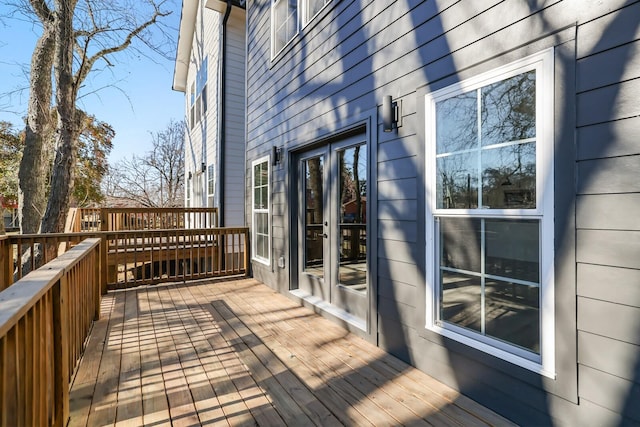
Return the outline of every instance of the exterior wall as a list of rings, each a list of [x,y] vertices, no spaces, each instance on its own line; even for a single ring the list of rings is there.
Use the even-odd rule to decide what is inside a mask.
[[[202,162],[207,165],[214,164],[215,170],[219,171],[218,152],[218,140],[219,78],[218,59],[220,55],[220,35],[221,15],[217,12],[204,7],[204,1],[200,1],[196,18],[196,22],[190,57],[185,96],[185,119],[187,124],[185,146],[185,171],[188,180],[189,171],[192,175],[191,193],[191,207],[207,207],[207,173],[202,171]],[[191,99],[191,84],[195,82],[197,69],[207,56],[208,68],[207,91],[207,113],[191,128],[190,121]],[[197,181],[203,187],[199,198],[196,194]],[[216,197],[216,207],[218,202]]]
[[[372,336],[379,346],[522,425],[614,425],[640,423],[640,223],[640,189],[637,178],[640,167],[640,3],[633,1],[572,0],[539,2],[485,1],[332,1],[277,57],[271,60],[269,4],[250,0],[247,5],[247,189],[252,161],[271,153],[274,146],[283,148],[284,162],[272,166],[271,220],[272,265],[253,264],[254,276],[280,292],[288,293],[293,272],[289,265],[297,249],[290,246],[290,213],[292,152],[363,123],[370,135],[374,191],[370,216],[375,223],[371,240],[375,253],[374,271],[375,307]],[[424,95],[553,46],[554,50],[555,112],[555,305],[556,379],[547,378],[425,330],[425,142]],[[401,106],[401,121],[397,132],[383,133],[378,112],[384,95],[391,95]],[[285,261],[284,269],[276,264],[281,255]],[[252,206],[247,202],[248,225]]]
[[[244,176],[245,166],[245,53],[246,46],[245,12],[234,6],[227,25],[227,62],[226,85],[227,89],[226,100],[226,112],[225,119],[226,123],[225,176],[225,199],[224,204],[225,226],[244,226],[245,184]]]
[[[188,124],[186,132],[185,157],[185,172],[188,176],[191,171],[191,207],[212,207],[208,198],[208,176],[209,166],[214,165],[215,185],[213,207],[224,206],[224,226],[244,226],[244,212],[245,114],[245,11],[234,6],[227,25],[227,49],[226,100],[225,122],[226,130],[224,160],[225,180],[220,179],[221,161],[219,117],[221,101],[221,74],[220,63],[223,13],[205,7],[206,1],[202,0],[199,5],[195,20],[194,33],[186,82],[185,103],[185,120]],[[190,123],[191,84],[195,81],[197,72],[205,57],[207,57],[207,111],[192,129]],[[222,181],[225,185],[224,201],[220,200]],[[197,185],[202,187],[199,195],[197,189]],[[206,171],[201,170],[204,162]]]

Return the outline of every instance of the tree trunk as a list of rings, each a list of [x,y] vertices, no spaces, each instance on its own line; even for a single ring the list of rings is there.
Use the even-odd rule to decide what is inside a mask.
[[[63,232],[73,186],[76,151],[76,142],[79,135],[80,124],[78,118],[80,113],[76,110],[75,105],[77,90],[75,83],[72,66],[73,62],[72,48],[74,44],[73,17],[77,0],[56,0],[55,5],[58,12],[56,23],[56,41],[54,71],[56,87],[56,100],[58,116],[56,131],[56,151],[51,180],[51,187],[47,207],[43,218],[41,232],[46,233]]]
[[[21,232],[25,234],[37,233],[40,228],[40,223],[47,203],[46,196],[47,182],[51,157],[51,136],[52,120],[50,104],[52,92],[51,71],[53,64],[55,41],[54,27],[51,22],[43,22],[43,32],[37,43],[32,55],[30,81],[30,92],[25,133],[25,146],[19,170],[19,213]]]

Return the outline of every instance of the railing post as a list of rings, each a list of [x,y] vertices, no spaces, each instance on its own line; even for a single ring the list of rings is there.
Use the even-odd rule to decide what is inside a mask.
[[[100,210],[100,217],[101,225],[100,230],[103,231],[108,231],[109,227],[108,220],[108,214],[107,209],[103,208],[101,209]]]
[[[13,244],[11,240],[7,239],[2,246],[0,257],[0,291],[9,287],[13,282]]]
[[[103,295],[107,293],[108,269],[108,245],[107,234],[103,233],[100,237],[101,238],[100,247],[100,278],[99,282],[100,286],[100,294]]]
[[[103,285],[102,284],[102,239],[101,244],[94,248],[92,252],[93,263],[94,267],[94,282],[93,286],[94,298],[94,320],[100,320],[101,301]],[[104,287],[106,291],[106,282]]]
[[[69,363],[68,320],[68,286],[66,274],[63,274],[58,281],[53,287],[53,325],[54,339],[53,343],[54,369],[54,404],[55,420],[54,425],[57,427],[63,427],[67,425],[69,417]]]
[[[250,261],[249,253],[250,249],[249,240],[249,233],[248,229],[245,229],[243,234],[244,236],[244,259],[245,277],[249,278],[249,259]]]

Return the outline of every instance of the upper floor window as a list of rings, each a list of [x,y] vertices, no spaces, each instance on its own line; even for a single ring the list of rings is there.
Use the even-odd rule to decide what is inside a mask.
[[[427,181],[427,290],[427,328],[522,366],[550,376],[554,375],[553,187],[553,51],[549,50],[427,95],[426,99]]]
[[[196,80],[191,84],[190,97],[190,108],[191,130],[198,123],[207,111],[207,91],[208,69],[208,59],[206,55],[196,73]]]
[[[271,7],[272,57],[275,57],[296,35],[301,27],[303,27],[315,17],[330,0],[272,0]]]

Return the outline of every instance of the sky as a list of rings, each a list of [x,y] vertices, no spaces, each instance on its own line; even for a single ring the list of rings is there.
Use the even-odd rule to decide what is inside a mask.
[[[184,116],[184,94],[172,90],[174,62],[155,55],[152,60],[143,56],[122,53],[114,59],[114,67],[107,67],[104,62],[97,63],[99,71],[87,79],[87,85],[78,103],[80,108],[112,126],[116,133],[109,161],[112,163],[135,154],[140,156],[151,149],[151,133],[163,130],[171,120],[182,120]],[[33,49],[41,29],[20,17],[6,17],[12,10],[2,1],[0,7],[0,120],[12,122],[18,130],[23,128],[28,96],[28,66]],[[167,19],[166,24],[174,29],[174,51],[176,46],[180,14],[180,0],[169,0],[166,7],[173,11]]]

